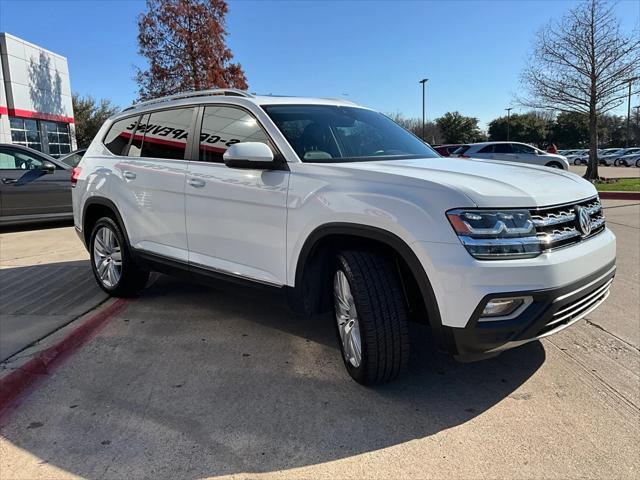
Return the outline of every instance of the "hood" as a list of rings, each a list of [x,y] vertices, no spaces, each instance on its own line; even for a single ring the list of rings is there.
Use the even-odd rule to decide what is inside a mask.
[[[592,184],[577,175],[563,170],[511,162],[456,158],[448,157],[404,160],[360,162],[330,164],[336,167],[376,172],[435,183],[454,189],[470,198],[479,207],[505,207],[526,208],[569,203],[595,196],[597,192]]]

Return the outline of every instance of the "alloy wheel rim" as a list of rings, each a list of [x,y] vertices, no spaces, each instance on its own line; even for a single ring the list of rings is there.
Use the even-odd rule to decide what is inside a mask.
[[[362,354],[361,353],[362,348],[358,317],[353,297],[348,280],[343,271],[339,270],[335,273],[334,282],[335,314],[342,346],[342,350],[346,361],[356,368],[360,366]]]
[[[103,285],[109,288],[115,287],[118,283],[120,279],[122,271],[122,257],[121,248],[114,232],[109,227],[103,227],[98,230],[94,240],[93,251],[93,257],[96,270],[98,276]]]

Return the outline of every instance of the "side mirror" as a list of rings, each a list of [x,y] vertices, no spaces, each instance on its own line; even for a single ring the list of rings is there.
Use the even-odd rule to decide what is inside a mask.
[[[274,155],[270,147],[263,143],[259,142],[244,142],[231,145],[223,155],[224,162],[228,167],[235,168],[260,169],[273,169],[276,165],[274,161]]]
[[[56,167],[53,163],[46,161],[44,161],[41,169],[44,174],[53,174],[55,171]]]

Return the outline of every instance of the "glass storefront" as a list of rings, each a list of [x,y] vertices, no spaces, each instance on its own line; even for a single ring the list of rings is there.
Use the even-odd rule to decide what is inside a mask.
[[[9,117],[10,124],[12,143],[29,147],[49,154],[55,157],[71,152],[71,142],[69,128],[69,124],[60,122],[13,117]]]

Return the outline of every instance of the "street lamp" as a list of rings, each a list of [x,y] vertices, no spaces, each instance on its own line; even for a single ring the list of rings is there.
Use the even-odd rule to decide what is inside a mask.
[[[425,87],[427,81],[428,81],[428,77],[423,79],[418,82],[423,85],[422,86],[422,140],[425,141]]]
[[[632,77],[627,80],[628,84],[628,110],[626,130],[626,148],[630,147],[629,146],[630,134],[630,125],[631,103],[631,94],[632,84],[635,80],[640,79],[640,77]]]
[[[507,122],[507,141],[511,140],[510,139],[510,111],[514,108],[510,107],[505,109],[506,110],[508,115]]]

